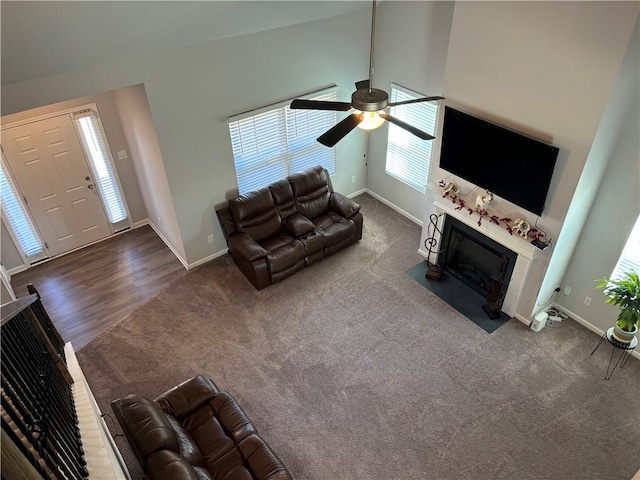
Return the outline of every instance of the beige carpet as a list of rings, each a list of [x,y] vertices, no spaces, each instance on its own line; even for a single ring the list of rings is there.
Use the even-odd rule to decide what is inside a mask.
[[[419,227],[366,194],[358,197],[364,217],[364,240],[263,291],[255,291],[234,265],[219,259],[188,273],[116,326],[77,353],[79,360],[102,411],[110,414],[110,400],[132,392],[152,397],[197,373],[204,373],[237,398],[262,434],[298,480],[431,479],[489,479],[628,480],[640,467],[640,362],[633,358],[607,382],[603,379],[610,352],[607,344],[590,357],[597,336],[571,320],[536,334],[514,319],[489,335],[404,273],[418,262]],[[136,479],[141,474],[124,440],[116,439]]]

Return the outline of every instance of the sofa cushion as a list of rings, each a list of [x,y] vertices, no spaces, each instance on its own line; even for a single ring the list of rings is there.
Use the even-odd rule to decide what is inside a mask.
[[[210,471],[214,471],[219,474],[218,478],[244,480],[258,479],[267,480],[292,480],[282,463],[279,459],[262,439],[256,435],[251,435],[242,441],[237,448],[232,450],[212,464],[207,466]]]
[[[326,212],[329,207],[329,200],[331,192],[328,172],[320,166],[305,172],[297,173],[288,177],[290,183],[292,187],[296,205],[298,212],[312,220],[316,217]]]
[[[297,211],[295,206],[294,197],[291,185],[287,179],[283,179],[268,186],[272,196],[275,205],[283,220],[296,213]]]
[[[271,193],[267,187],[238,196],[229,201],[229,209],[239,232],[248,234],[258,242],[278,234],[282,228],[280,216],[276,208]]]
[[[206,480],[214,478],[204,469],[199,467],[199,473],[190,463],[186,461],[178,454],[172,451],[166,450],[161,450],[150,456],[146,470],[149,480]]]
[[[174,417],[170,415],[166,415],[176,435],[179,445],[179,452],[181,457],[192,465],[203,465],[203,458],[200,450],[192,436],[184,429],[181,423]]]
[[[264,242],[262,245],[267,252],[267,264],[270,273],[280,272],[285,270],[304,260],[306,253],[303,243],[287,235],[280,235]]]
[[[356,229],[355,223],[333,212],[329,212],[314,219],[314,223],[324,238],[325,246],[330,247],[338,244],[350,238],[355,237]]]

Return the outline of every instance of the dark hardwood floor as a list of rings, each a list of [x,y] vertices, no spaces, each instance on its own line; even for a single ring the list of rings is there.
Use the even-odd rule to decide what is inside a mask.
[[[28,295],[27,284],[32,283],[41,295],[43,304],[64,340],[71,343],[76,351],[115,324],[138,306],[145,302],[176,279],[188,272],[183,265],[157,235],[150,226],[144,226],[69,254],[35,266],[12,277],[12,284],[17,297]]]

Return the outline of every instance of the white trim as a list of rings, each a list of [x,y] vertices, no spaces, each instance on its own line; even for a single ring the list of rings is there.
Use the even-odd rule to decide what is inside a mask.
[[[346,195],[348,198],[352,198],[362,194],[364,193],[368,193],[367,189],[365,188],[360,190],[359,190],[350,194]]]
[[[422,227],[423,226],[423,222],[409,213],[377,194],[370,190],[367,187],[364,191],[372,196],[381,202],[393,209],[413,222]]]
[[[158,228],[153,222],[149,220],[148,223],[155,232],[162,240],[165,244],[173,253],[187,270],[189,269],[189,264],[181,256],[173,246],[166,238]]]
[[[555,302],[551,304],[551,306],[546,308],[546,310],[553,308],[557,309],[567,315],[570,319],[575,321],[600,336],[604,335],[605,331],[598,327],[592,324],[588,321],[564,307]],[[636,358],[640,359],[640,351],[637,349],[632,352],[632,356]]]
[[[7,273],[10,277],[17,274],[27,270],[28,268],[25,264],[18,266],[13,268],[9,270],[7,270]]]
[[[326,87],[313,92],[307,93],[303,95],[284,100],[273,104],[260,107],[233,115],[227,118],[228,123],[232,123],[267,112],[289,106],[294,99],[309,99],[316,96],[329,94],[338,92],[339,87],[333,84],[332,86]]]
[[[4,266],[5,265],[0,264],[0,276],[3,284],[10,295],[10,296],[12,300],[16,300],[17,298],[13,289],[11,282],[11,278]]]
[[[213,254],[203,258],[199,260],[188,265],[187,269],[190,270],[208,262],[216,259],[223,256],[228,253],[228,248],[219,251]]]
[[[75,112],[82,110],[95,108],[97,110],[95,102],[90,104],[80,105],[79,106],[45,114],[30,118],[21,120],[6,124],[0,125],[0,131],[20,126],[38,122],[39,121],[65,115],[72,114]]]
[[[150,224],[150,220],[147,218],[146,218],[142,220],[134,223],[132,228],[135,229],[140,228],[142,227]]]
[[[102,414],[92,393],[77,359],[71,343],[67,342],[64,348],[67,366],[74,382],[71,386],[72,394],[74,400],[83,449],[88,471],[91,478],[99,478],[105,480],[132,480],[127,467],[104,421],[101,416]]]

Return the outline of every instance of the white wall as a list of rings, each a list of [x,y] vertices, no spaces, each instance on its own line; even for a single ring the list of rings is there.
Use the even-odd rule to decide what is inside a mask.
[[[572,311],[603,330],[602,323],[606,321],[614,309],[604,306],[600,300],[601,292],[594,292],[594,279],[610,275],[640,210],[640,193],[638,187],[639,163],[638,128],[640,77],[640,19],[636,24],[613,89],[588,156],[558,240],[557,249],[564,251],[571,251],[573,255],[553,256],[541,289],[541,296],[550,297],[556,285],[569,285],[573,290],[570,298],[564,299]],[[587,308],[583,303],[586,296],[593,297],[594,293],[598,297],[592,308]],[[606,231],[606,243],[602,240]]]
[[[577,209],[585,203],[590,206],[585,215],[585,222],[573,255],[569,260],[562,283],[572,288],[571,295],[561,298],[561,305],[569,310],[573,315],[600,330],[605,330],[613,324],[620,309],[604,304],[601,290],[596,290],[594,280],[611,274],[636,220],[640,214],[640,86],[640,19],[636,24],[612,97],[612,101],[608,105],[587,163],[583,177],[590,175],[601,180],[598,188],[586,188],[581,178],[575,201]],[[586,295],[593,299],[590,306],[583,305]]]
[[[369,17],[356,13],[328,19],[146,56],[132,60],[51,76],[2,87],[2,109],[5,114],[91,94],[144,83],[156,129],[187,263],[193,264],[227,247],[213,208],[238,190],[226,119],[231,115],[303,94],[336,83],[340,88],[339,99],[348,101],[355,81],[362,79],[368,67]],[[336,190],[348,194],[365,188],[364,134],[360,131],[349,134],[338,146],[337,172],[333,182]],[[207,244],[208,234],[214,235],[214,245]],[[357,181],[351,184],[351,175],[356,175]]]
[[[141,192],[148,215],[149,222],[186,266],[186,257],[167,179],[162,156],[159,145],[145,90],[143,84],[119,89],[114,91],[114,97],[124,134],[129,146],[130,158],[138,177]]]
[[[454,3],[445,1],[427,2],[394,2],[382,2],[377,9],[375,44],[375,66],[374,87],[390,92],[390,84],[393,82],[428,96],[438,95],[442,93],[445,64]],[[388,124],[385,123],[382,127],[370,133],[367,170],[367,188],[375,194],[385,199],[419,221],[424,219],[427,209],[426,195],[387,174],[385,170]]]
[[[446,66],[443,93],[449,104],[556,145],[560,150],[544,213],[537,224],[556,240],[562,226],[601,118],[608,101],[637,17],[638,4],[634,2],[457,2],[455,6]],[[528,319],[535,307],[537,293],[546,268],[544,256],[535,265],[527,283],[526,291],[517,313]],[[537,219],[511,204],[502,200],[496,208],[513,218],[525,218],[533,225]],[[430,177],[435,183],[448,174],[438,168],[432,168]],[[572,251],[562,251],[556,247],[552,255],[570,256]],[[439,152],[438,141],[433,147]]]

